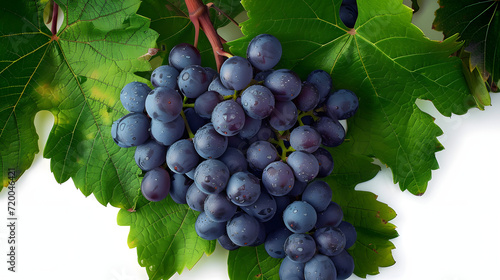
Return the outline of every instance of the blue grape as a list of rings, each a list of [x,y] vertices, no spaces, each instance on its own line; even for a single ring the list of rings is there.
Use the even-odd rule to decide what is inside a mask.
[[[304,263],[310,260],[314,255],[316,251],[316,244],[314,240],[310,235],[302,233],[293,233],[285,240],[284,247],[285,252],[288,258],[295,262]]]
[[[317,178],[321,178],[329,176],[333,170],[334,166],[334,163],[333,158],[330,152],[322,147],[319,147],[313,154],[316,158],[318,161],[319,167],[319,171],[317,177]]]
[[[158,87],[151,91],[148,95],[146,99],[145,106],[146,111],[151,118],[159,121],[166,122],[170,122],[179,116],[182,110],[183,102],[181,97],[179,93],[175,90],[171,88],[165,87]]]
[[[329,226],[330,227],[338,227],[342,221],[343,217],[343,212],[340,206],[335,202],[331,201],[328,206],[324,211],[317,213],[317,219],[316,228],[320,228]]]
[[[214,194],[219,193],[225,189],[228,182],[230,176],[229,171],[225,164],[218,160],[214,159],[209,159],[202,162],[197,166],[195,171],[194,180],[198,188],[203,192],[210,194]]]
[[[289,155],[287,159],[287,163],[292,169],[297,180],[303,182],[309,182],[313,180],[317,175],[319,171],[319,165],[317,159],[311,154],[306,152],[298,151],[294,151]]]
[[[269,69],[269,70],[259,72],[254,76],[254,80],[258,82],[263,82],[267,77],[270,74],[274,71],[273,69]]]
[[[145,102],[146,98],[151,90],[151,89],[147,84],[140,82],[131,82],[124,86],[120,93],[120,99],[122,104],[124,108],[130,112],[137,112],[142,113],[145,108]]]
[[[177,80],[179,75],[179,71],[174,67],[169,65],[161,65],[154,70],[151,75],[150,81],[154,87],[168,87],[174,89],[178,88],[177,87]]]
[[[316,254],[312,259],[305,263],[304,270],[304,274],[305,280],[336,280],[336,269],[331,259],[327,256],[320,254]]]
[[[237,149],[244,153],[246,153],[247,148],[248,150],[249,145],[248,141],[245,139],[243,139],[237,135],[235,136],[231,136],[227,137],[228,141],[228,147],[236,148]]]
[[[198,115],[195,111],[194,108],[189,108],[189,107],[184,110],[185,117],[188,124],[192,132],[193,133],[197,133],[198,129],[205,125],[207,122],[207,120]]]
[[[259,132],[262,122],[262,120],[252,118],[247,115],[245,117],[245,123],[242,129],[240,130],[238,135],[242,138],[247,139],[249,139],[253,137]]]
[[[359,106],[359,102],[357,97],[355,93],[349,90],[345,89],[341,89],[332,93],[328,98],[325,104],[325,108],[329,117],[333,119],[341,120],[350,118],[355,114]]]
[[[223,101],[223,99],[221,95],[214,91],[207,91],[199,96],[195,101],[194,105],[194,109],[198,115],[199,115],[203,118],[208,119],[210,119],[213,111],[217,104]]]
[[[344,249],[341,253],[330,257],[336,269],[337,275],[337,280],[344,280],[348,278],[353,274],[355,265],[354,266],[354,261],[351,255],[345,250]]]
[[[287,228],[291,231],[295,233],[305,233],[313,229],[316,223],[317,219],[317,214],[315,210],[311,205],[304,201],[295,201],[290,204],[286,208],[283,213],[283,220]]]
[[[341,124],[337,120],[326,117],[322,117],[314,124],[314,128],[320,133],[322,140],[322,145],[329,147],[334,147],[338,146],[344,142],[345,136],[345,130]]]
[[[190,65],[182,70],[177,81],[179,89],[187,98],[195,98],[199,97],[202,93],[206,92],[211,81],[209,80],[205,69],[198,65]]]
[[[269,116],[272,112],[275,106],[275,100],[274,96],[271,91],[267,88],[261,85],[252,85],[247,88],[242,92],[241,99],[242,106],[246,114],[251,117],[255,119],[263,119]]]
[[[235,135],[244,127],[245,121],[245,115],[244,111],[241,106],[233,100],[226,100],[216,105],[212,113],[211,120],[216,131],[220,134],[226,136],[231,136]]]
[[[142,180],[141,185],[141,191],[143,195],[147,200],[157,202],[155,201],[160,201],[164,199],[169,193],[170,189],[170,176],[168,172],[164,169],[160,167],[156,167],[145,174]]]
[[[307,186],[308,184],[307,182],[303,182],[296,180],[295,181],[294,185],[292,189],[289,193],[290,196],[295,197],[301,196],[303,192]]]
[[[223,85],[228,89],[237,90],[241,90],[248,86],[253,76],[253,70],[251,65],[249,61],[242,57],[237,56],[233,56],[226,60],[222,65],[220,69],[220,79]]]
[[[174,177],[172,179],[170,191],[170,196],[173,200],[175,202],[178,204],[185,204],[187,203],[186,199],[186,195],[189,188],[193,183],[193,182],[194,181],[182,174],[174,173],[172,177]]]
[[[286,163],[279,161],[275,161],[266,166],[262,174],[262,184],[271,195],[276,196],[283,196],[288,194],[293,189],[295,182],[295,178],[292,170]]]
[[[302,195],[302,200],[307,202],[314,207],[317,212],[321,212],[326,210],[330,203],[332,198],[332,191],[328,183],[321,181],[317,180],[310,183],[305,189]]]
[[[236,92],[232,89],[229,89],[224,86],[221,81],[219,77],[215,77],[209,85],[208,90],[209,91],[214,91],[219,93],[220,95],[225,96],[229,96],[234,94]]]
[[[123,117],[113,123],[112,128],[111,134],[114,141],[121,147],[127,147],[138,146],[146,142],[149,138],[150,134],[149,129],[150,123],[149,118],[145,115],[141,113],[129,113]]]
[[[235,244],[234,244],[228,236],[226,233],[218,238],[218,243],[225,249],[229,251],[232,251],[237,249],[241,247]]]
[[[277,38],[271,35],[267,34],[260,34],[252,39],[248,45],[246,54],[249,62],[256,68],[262,71],[271,69],[278,63],[281,57],[282,53],[282,49],[281,44]]]
[[[276,202],[277,208],[275,215],[267,222],[264,222],[264,226],[266,227],[266,231],[269,233],[280,228],[285,227],[285,225],[283,219],[283,212],[290,203],[291,201],[290,197],[286,196],[275,196],[274,198]]]
[[[254,243],[257,239],[260,232],[260,226],[258,221],[254,217],[242,212],[238,212],[240,213],[235,214],[232,219],[227,222],[226,231],[228,236],[233,243],[239,246],[249,246]]]
[[[288,258],[284,258],[280,266],[279,273],[280,280],[304,280],[304,271],[305,263],[301,263],[295,262]]]
[[[264,86],[270,89],[274,96],[276,101],[289,101],[297,97],[301,91],[302,82],[299,76],[294,72],[288,69],[280,69],[274,71],[267,76],[264,82]]]
[[[311,153],[315,152],[319,148],[321,144],[321,136],[313,127],[306,125],[302,126],[299,126],[293,129],[290,134],[290,145],[296,150]]]
[[[319,103],[321,103],[325,100],[332,89],[332,79],[330,75],[331,74],[329,74],[323,70],[318,69],[311,72],[308,76],[306,80],[308,82],[315,86],[318,91],[320,97],[319,99]]]
[[[275,134],[273,130],[270,126],[268,122],[265,120],[263,120],[260,128],[256,135],[250,139],[249,140],[250,144],[251,144],[257,141],[267,141],[270,139],[275,137]]]
[[[265,243],[265,249],[266,251],[269,255],[270,256],[274,258],[285,258],[286,254],[284,250],[284,245],[287,238],[293,233],[290,231],[285,227],[281,227],[277,229],[268,234]]]
[[[264,192],[261,192],[256,202],[250,205],[241,207],[242,210],[256,218],[260,222],[266,222],[270,220],[276,214],[277,208],[276,202],[273,196],[268,194]]]
[[[181,139],[170,146],[166,155],[166,162],[170,170],[176,173],[183,174],[187,173],[193,169],[197,166],[199,161],[199,157],[195,149],[193,144],[191,140],[185,139]]]
[[[343,232],[346,238],[346,243],[345,248],[347,249],[354,245],[355,242],[357,238],[357,233],[355,228],[351,223],[344,221],[343,221],[338,225],[338,229]]]
[[[134,156],[137,165],[144,171],[148,171],[163,164],[165,162],[165,158],[167,150],[165,146],[160,144],[154,140],[149,140],[149,141],[137,147]]]
[[[339,12],[339,15],[341,20],[347,28],[354,28],[358,15],[358,7],[356,1],[357,0],[344,0],[341,5]]]
[[[316,242],[318,250],[320,253],[328,256],[332,256],[336,255],[340,253],[344,250],[346,244],[346,240],[345,236],[342,231],[337,228],[333,227],[324,227],[318,229],[314,232],[313,236]]]
[[[171,122],[164,122],[153,119],[151,121],[151,134],[154,139],[158,142],[166,146],[170,146],[171,145],[182,137],[184,133],[185,129],[185,124],[183,119],[180,115]]]
[[[278,154],[276,149],[271,143],[264,141],[257,141],[250,145],[250,146],[247,150],[247,160],[250,166],[255,169],[259,170],[263,170],[266,166],[278,159]]]
[[[228,168],[231,175],[238,172],[242,172],[247,170],[247,165],[248,167],[247,161],[244,155],[241,151],[236,148],[230,147],[229,146],[222,156],[217,159],[221,161],[222,161]]]
[[[205,212],[201,212],[197,218],[195,225],[195,230],[198,236],[206,240],[214,240],[225,234],[226,222],[218,222],[214,221],[207,216]]]
[[[289,129],[293,127],[297,121],[298,117],[298,111],[295,105],[292,101],[283,101],[281,102],[276,102],[275,107],[269,118],[269,124],[275,129],[279,131],[284,131]]]
[[[248,172],[237,172],[231,176],[227,185],[226,192],[231,201],[238,206],[247,206],[252,204],[256,202],[259,197],[261,193],[261,189],[259,179],[254,175]]]
[[[223,222],[227,221],[233,217],[237,210],[237,206],[232,203],[228,198],[225,192],[220,192],[222,193],[211,194],[207,197],[204,203],[204,211],[208,217],[215,221],[219,222]]]
[[[204,202],[208,195],[204,193],[193,183],[187,190],[186,195],[186,202],[191,209],[199,212],[203,212],[204,210]]]
[[[217,158],[221,156],[226,150],[228,145],[228,141],[227,137],[220,135],[215,129],[212,123],[208,123],[199,129],[195,134],[193,140],[194,145],[195,149],[200,156],[206,159],[213,158]]]
[[[182,43],[173,47],[170,52],[168,59],[171,66],[175,67],[178,71],[182,71],[186,67],[192,65],[201,65],[201,56],[197,48],[192,45],[186,43]]]
[[[267,237],[265,228],[262,223],[259,222],[259,232],[257,237],[255,241],[251,244],[249,245],[255,247],[265,243],[266,237]]]
[[[318,105],[320,100],[320,96],[318,91],[316,87],[311,83],[304,81],[302,84],[301,90],[299,94],[293,101],[296,106],[298,110],[305,112],[311,111],[315,109]]]
[[[210,82],[214,80],[217,76],[218,78],[218,72],[214,69],[210,67],[204,67],[205,70],[207,74],[208,79]]]

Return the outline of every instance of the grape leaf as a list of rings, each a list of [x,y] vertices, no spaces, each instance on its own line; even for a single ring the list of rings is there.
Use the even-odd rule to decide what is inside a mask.
[[[340,0],[326,1],[295,1],[291,6],[288,1],[269,1],[243,0],[242,4],[248,12],[249,19],[241,24],[244,37],[229,43],[234,54],[243,56],[250,40],[258,34],[268,33],[277,37],[284,47],[281,61],[277,68],[287,68],[295,71],[304,79],[313,69],[323,69],[332,75],[334,87],[352,89],[360,99],[359,109],[356,115],[347,122],[351,131],[352,153],[375,157],[392,169],[394,180],[402,190],[408,190],[414,194],[424,194],[431,176],[431,171],[439,167],[434,154],[443,148],[436,138],[443,133],[431,116],[421,111],[415,103],[416,99],[427,99],[432,101],[441,114],[447,116],[466,113],[475,103],[469,91],[462,72],[460,59],[449,56],[460,48],[460,44],[456,42],[457,36],[453,36],[442,42],[432,41],[426,38],[420,29],[411,24],[412,10],[397,0],[381,1],[357,0],[359,15],[354,29],[349,29],[339,19]]]
[[[93,193],[99,202],[105,205],[109,203],[115,207],[132,208],[138,193],[139,180],[137,176],[140,171],[133,161],[134,149],[121,149],[112,140],[110,130],[112,122],[126,113],[119,101],[120,90],[126,83],[136,80],[145,81],[132,73],[149,69],[148,61],[139,59],[156,43],[157,34],[149,28],[149,19],[135,14],[141,2],[137,0],[117,1],[91,0],[87,1],[56,1],[64,13],[64,22],[55,37],[43,22],[44,1],[15,1],[0,9],[0,87],[2,91],[0,98],[0,146],[2,150],[0,162],[2,170],[15,167],[19,176],[32,164],[34,154],[38,152],[37,137],[33,121],[36,113],[41,110],[50,110],[56,119],[44,150],[44,157],[51,158],[51,169],[58,183],[65,182],[71,177],[77,187],[86,195]],[[2,175],[4,186],[6,175]]]
[[[281,263],[281,259],[272,258],[265,250],[264,245],[261,245],[256,247],[242,247],[236,250],[230,251],[228,257],[228,274],[230,279],[239,280],[279,280],[279,267]]]
[[[440,7],[436,12],[436,17],[433,23],[433,28],[444,33],[446,38],[458,33],[460,39],[465,41],[466,49],[471,52],[472,64],[472,69],[477,66],[485,79],[490,75],[496,84],[500,79],[500,54],[498,46],[500,42],[500,15],[499,11],[500,5],[500,1],[493,1],[485,0],[481,1],[465,0],[451,1],[439,0]]]
[[[130,226],[130,231],[128,239],[129,248],[137,248],[138,260],[140,265],[146,268],[148,274],[150,279],[168,279],[176,272],[181,273],[184,267],[191,269],[202,256],[205,252],[209,256],[215,249],[215,241],[209,241],[199,238],[193,226],[199,213],[192,210],[185,204],[181,205],[176,203],[169,197],[160,202],[148,203],[139,208],[134,212],[130,212],[122,208],[118,214],[118,224],[124,226]]]

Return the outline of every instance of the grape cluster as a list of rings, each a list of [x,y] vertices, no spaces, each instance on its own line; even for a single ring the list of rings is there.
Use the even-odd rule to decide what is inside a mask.
[[[312,71],[304,81],[294,72],[288,69],[273,69],[281,59],[282,50],[280,42],[272,35],[260,34],[248,44],[247,57],[231,56],[222,65],[219,72],[201,65],[200,52],[190,44],[178,44],[169,53],[169,64],[158,67],[151,74],[153,89],[141,82],[128,83],[121,91],[120,96],[124,108],[131,112],[113,123],[111,134],[117,145],[124,148],[135,147],[135,161],[144,173],[141,185],[142,196],[151,201],[161,201],[169,195],[176,203],[183,204],[200,213],[194,226],[198,236],[208,240],[218,240],[222,247],[231,250],[244,246],[264,245],[270,256],[283,259],[280,271],[280,279],[345,279],[351,275],[354,268],[353,259],[346,250],[355,243],[356,231],[352,225],[344,221],[341,207],[332,200],[332,190],[326,182],[314,179],[329,176],[334,166],[332,155],[324,148],[338,146],[344,141],[345,129],[339,121],[352,117],[358,109],[358,98],[352,91],[345,89],[333,90],[331,76],[323,70]]]

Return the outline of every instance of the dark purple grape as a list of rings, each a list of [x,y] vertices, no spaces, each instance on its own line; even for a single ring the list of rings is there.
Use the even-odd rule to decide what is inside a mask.
[[[269,70],[259,72],[254,76],[254,80],[258,82],[263,82],[267,77],[270,74],[274,71],[273,69],[269,69]]]
[[[198,164],[199,160],[199,156],[195,150],[193,142],[187,139],[181,139],[170,146],[166,155],[166,162],[170,170],[175,173],[184,174],[190,171],[195,168]]]
[[[237,56],[233,56],[226,60],[222,65],[220,69],[220,79],[223,85],[228,89],[237,90],[241,90],[247,87],[252,79],[253,75],[253,70],[251,65],[249,61],[242,57]]]
[[[295,233],[305,233],[313,229],[316,223],[317,219],[317,215],[315,209],[311,205],[304,201],[294,201],[284,210],[283,215],[283,220],[287,228],[291,231]]]
[[[179,89],[187,98],[195,98],[199,97],[202,93],[206,92],[211,81],[208,78],[208,76],[204,68],[198,65],[190,65],[182,70],[177,81]]]
[[[233,218],[227,222],[226,231],[229,238],[233,243],[239,246],[249,246],[253,244],[257,239],[260,232],[260,226],[258,221],[254,217],[242,212],[238,212]]]
[[[290,204],[291,200],[289,196],[275,196],[274,198],[276,202],[277,208],[276,214],[269,221],[264,223],[265,228],[266,226],[266,231],[269,233],[282,227],[286,227],[283,221],[283,212],[289,204]]]
[[[306,264],[302,263],[295,262],[288,258],[284,258],[280,266],[279,273],[280,280],[304,280],[304,269],[305,265]]]
[[[166,122],[170,122],[177,118],[182,110],[183,102],[181,97],[179,93],[175,90],[171,88],[165,87],[158,87],[150,92],[146,99],[145,106],[146,111],[151,118],[159,121]]]
[[[303,191],[304,191],[308,184],[307,182],[303,182],[296,180],[295,181],[294,186],[290,192],[289,195],[293,197],[297,197],[302,195]]]
[[[241,247],[235,244],[234,244],[228,236],[226,233],[218,238],[218,243],[225,249],[229,251],[232,251],[237,249]]]
[[[253,137],[259,132],[262,122],[262,120],[252,118],[247,115],[245,117],[245,123],[243,127],[239,132],[240,137],[245,139],[249,139]]]
[[[185,124],[183,119],[180,115],[170,122],[163,122],[158,120],[152,119],[151,122],[151,134],[154,139],[158,142],[166,146],[169,146],[180,139],[183,135],[185,130]]]
[[[255,169],[259,170],[263,170],[266,166],[278,159],[278,154],[276,149],[273,144],[265,141],[257,141],[250,145],[250,146],[247,150],[247,160],[250,166]]]
[[[323,181],[317,180],[312,182],[307,186],[302,195],[302,200],[307,202],[314,207],[317,212],[321,212],[326,210],[330,203],[332,198],[332,191],[328,183]]]
[[[294,233],[289,236],[285,241],[284,246],[285,252],[288,258],[295,262],[304,263],[310,260],[314,255],[316,251],[316,244],[314,240],[310,235],[302,233]]]
[[[338,228],[332,227],[324,227],[316,230],[313,235],[317,245],[318,251],[322,254],[329,256],[333,256],[339,254],[344,250],[346,243],[346,239],[344,234]]]
[[[154,140],[149,140],[149,141],[137,147],[134,156],[137,165],[144,171],[148,171],[163,164],[165,161],[166,152],[167,148]]]
[[[251,246],[255,247],[265,243],[265,241],[267,236],[265,228],[262,223],[259,222],[259,231],[258,235],[256,239],[250,246]]]
[[[214,221],[207,216],[205,212],[201,212],[197,218],[195,225],[195,230],[198,235],[202,238],[206,240],[214,240],[225,234],[226,222],[218,222]]]
[[[336,269],[331,259],[324,255],[320,254],[316,254],[312,259],[305,263],[304,270],[304,274],[305,280],[312,280],[325,279],[336,280]]]
[[[193,183],[188,189],[186,193],[186,202],[191,209],[199,212],[203,212],[204,210],[204,202],[208,195],[204,193]]]
[[[221,156],[226,150],[228,145],[228,141],[227,137],[220,135],[214,128],[212,123],[208,123],[199,129],[194,136],[193,141],[195,149],[200,156],[206,159],[213,158],[217,158]]]
[[[177,79],[179,75],[179,71],[174,67],[169,65],[161,65],[154,70],[151,75],[151,82],[154,87],[168,87],[174,89],[178,88],[177,87]]]
[[[335,202],[331,201],[328,206],[324,211],[317,213],[317,219],[316,228],[320,228],[329,226],[330,227],[338,227],[342,221],[343,217],[343,212],[340,206]]]
[[[231,201],[238,206],[247,206],[252,204],[256,202],[259,197],[261,193],[261,189],[259,179],[254,175],[248,172],[237,172],[231,176],[227,185],[226,192]]]
[[[225,189],[229,179],[230,174],[228,169],[225,164],[218,160],[213,159],[209,159],[200,163],[196,168],[194,177],[194,181],[200,190],[208,194],[214,194],[219,193]]]
[[[342,125],[336,120],[332,119],[328,117],[322,117],[314,124],[314,128],[320,133],[322,140],[322,145],[329,147],[334,147],[338,146],[344,142],[345,136],[345,130]]]
[[[339,15],[342,22],[349,28],[354,28],[358,15],[358,7],[356,1],[357,0],[344,0],[341,5],[339,12]]]
[[[247,161],[244,155],[241,151],[236,148],[230,147],[228,147],[224,154],[217,159],[221,161],[222,161],[228,168],[231,175],[238,172],[242,172],[247,170],[247,165],[248,167]]]
[[[245,110],[246,114],[255,119],[263,119],[269,116],[272,112],[275,106],[275,101],[274,96],[271,91],[267,88],[261,85],[252,85],[244,90],[241,96],[241,100],[243,109]]]
[[[124,108],[130,112],[137,112],[142,113],[145,108],[145,102],[146,98],[151,90],[151,89],[147,84],[140,82],[131,82],[123,87],[120,93],[120,99],[122,104]]]
[[[311,154],[306,152],[298,151],[294,151],[289,155],[287,159],[287,163],[292,169],[297,180],[304,182],[309,182],[313,180],[317,175],[319,171],[319,166],[318,162],[315,157]]]
[[[299,76],[294,72],[288,69],[280,69],[274,71],[267,76],[264,82],[264,86],[270,89],[273,94],[274,94],[276,101],[289,101],[297,97],[301,91],[301,85],[302,83]]]
[[[354,261],[351,255],[345,250],[344,249],[341,253],[330,257],[336,269],[337,275],[337,280],[344,280],[349,278],[353,273],[355,265],[354,266]]]
[[[315,152],[319,148],[321,144],[321,136],[313,127],[306,125],[302,126],[299,126],[293,129],[290,134],[290,144],[295,150],[300,151],[311,153]]]
[[[246,52],[247,58],[252,65],[256,68],[262,71],[270,69],[274,67],[279,61],[281,57],[282,53],[282,49],[281,44],[277,38],[271,35],[267,34],[260,34],[252,39],[249,44]]]
[[[334,163],[333,158],[330,152],[322,147],[319,147],[313,154],[316,158],[318,161],[319,167],[319,171],[317,177],[317,178],[321,178],[329,176],[333,170],[334,166]]]
[[[276,196],[283,196],[288,194],[293,189],[295,182],[295,178],[292,170],[286,163],[279,161],[275,161],[266,166],[262,174],[262,184],[271,195]]]
[[[265,249],[266,251],[271,257],[276,258],[285,258],[286,256],[284,249],[284,245],[287,238],[293,233],[290,231],[285,227],[281,227],[277,229],[268,234],[265,243]]]
[[[323,70],[318,69],[311,72],[308,76],[306,80],[308,82],[314,85],[318,91],[320,98],[319,103],[321,103],[325,100],[332,89],[332,79],[330,75],[331,74],[329,74]]]
[[[215,221],[220,222],[227,221],[233,217],[237,210],[237,206],[230,201],[225,192],[220,193],[212,194],[207,197],[204,203],[204,211],[208,217]]]
[[[289,129],[293,127],[297,121],[298,115],[298,111],[295,105],[292,101],[283,101],[281,102],[276,102],[275,107],[269,118],[269,124],[275,129],[279,131],[284,131]]]
[[[114,141],[121,147],[128,148],[126,147],[138,146],[146,142],[149,138],[150,134],[149,130],[150,124],[149,118],[142,113],[129,113],[123,117],[113,123],[112,128],[111,134]]]
[[[186,67],[192,65],[201,65],[201,57],[199,52],[197,48],[192,45],[186,43],[182,43],[173,47],[170,52],[168,59],[171,66],[175,67],[178,71],[182,71]]]
[[[164,169],[160,167],[157,167],[147,172],[144,176],[141,183],[141,191],[143,195],[147,200],[155,202],[163,200],[169,194],[170,188],[170,176],[168,172]]]
[[[275,214],[277,210],[276,202],[273,196],[268,194],[264,192],[261,192],[256,202],[250,205],[246,206],[241,206],[242,210],[256,218],[260,222],[266,222],[270,220]]]
[[[234,94],[236,92],[232,89],[229,89],[224,86],[220,80],[220,79],[218,76],[213,79],[208,88],[208,91],[214,91],[219,93],[220,95],[225,96],[229,96]]]
[[[199,96],[195,101],[194,105],[194,109],[199,116],[206,119],[210,119],[213,111],[217,104],[218,104],[223,101],[223,99],[221,95],[214,91],[207,91]]]
[[[345,248],[347,249],[351,247],[355,242],[357,238],[357,233],[355,228],[351,223],[344,221],[343,221],[338,225],[338,229],[343,232],[346,238],[346,243]]]
[[[220,134],[224,136],[231,136],[235,135],[244,127],[245,121],[245,115],[244,111],[240,105],[233,100],[227,100],[220,103],[215,107],[213,111],[211,120],[216,131]]]
[[[341,89],[332,93],[328,98],[325,104],[325,108],[329,117],[333,119],[341,120],[350,118],[355,114],[359,106],[359,102],[357,97],[354,92],[346,89]]]
[[[295,104],[300,111],[306,112],[311,111],[315,109],[319,103],[320,96],[318,91],[314,85],[306,81],[305,80],[302,84],[301,90],[297,98],[293,99],[294,104]]]
[[[193,180],[182,174],[174,173],[172,177],[173,177],[173,179],[171,183],[170,193],[170,197],[178,204],[186,204],[186,195],[189,188],[193,183]]]

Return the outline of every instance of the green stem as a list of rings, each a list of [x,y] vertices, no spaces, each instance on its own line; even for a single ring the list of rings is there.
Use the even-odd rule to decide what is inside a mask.
[[[188,121],[187,123],[187,119],[184,113],[184,111],[181,111],[180,114],[182,117],[187,131],[190,139],[194,138],[194,135],[190,127]]]

